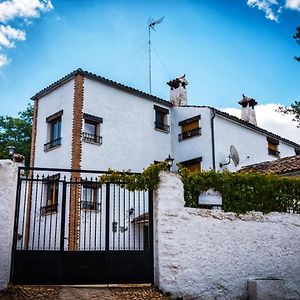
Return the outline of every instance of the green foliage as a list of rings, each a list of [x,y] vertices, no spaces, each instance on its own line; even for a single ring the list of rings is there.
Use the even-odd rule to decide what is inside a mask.
[[[296,102],[292,103],[290,107],[279,107],[277,111],[282,113],[285,114],[293,115],[294,116],[293,121],[297,122],[298,123],[297,127],[300,128],[300,101],[294,101]]]
[[[19,117],[14,118],[10,116],[0,116],[0,159],[8,158],[8,155],[6,147],[10,145],[14,146],[16,148],[16,152],[25,156],[26,160],[26,165],[28,165],[30,160],[31,134],[32,128],[33,108],[29,103],[25,111],[19,113]]]
[[[218,191],[222,194],[222,210],[239,213],[244,213],[248,211],[260,211],[264,213],[268,213],[273,211],[284,212],[293,209],[300,212],[300,179],[282,177],[270,174],[266,175],[252,172],[248,173],[244,172],[237,173],[227,172],[217,172],[213,171],[189,173],[188,170],[181,166],[178,171],[182,178],[184,185],[186,206],[193,207],[198,207],[198,197],[200,193],[212,188]]]
[[[264,213],[268,213],[274,211],[285,212],[291,209],[300,212],[300,179],[290,178],[269,174],[267,175],[259,173],[249,172],[233,173],[228,171],[222,172],[209,171],[205,172],[189,172],[183,165],[179,165],[178,172],[182,179],[184,186],[185,205],[188,207],[198,207],[198,198],[200,193],[212,188],[221,193],[223,203],[222,210],[239,213],[244,213],[248,211],[260,211]],[[168,170],[166,162],[156,164],[152,164],[140,174],[131,174],[128,172],[120,172],[113,170],[106,174],[99,177],[100,183],[112,182],[117,184],[132,191],[139,190],[155,189],[159,183],[159,172]]]
[[[109,170],[109,174],[101,175],[98,180],[102,183],[110,182],[118,184],[122,187],[132,191],[136,190],[140,190],[155,189],[159,183],[159,175],[160,171],[164,171],[168,170],[166,162],[162,162],[157,164],[152,164],[148,167],[140,174],[134,174],[128,173],[131,171],[125,172],[120,172],[113,170]]]

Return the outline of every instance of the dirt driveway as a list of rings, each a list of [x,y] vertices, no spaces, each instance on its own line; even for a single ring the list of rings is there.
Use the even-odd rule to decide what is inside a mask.
[[[161,293],[153,287],[149,286],[127,286],[107,287],[92,287],[58,286],[13,286],[4,291],[0,292],[0,300],[75,300],[79,299],[96,300],[110,300],[108,299],[116,300],[126,299],[131,300],[161,299],[166,300],[171,298]]]

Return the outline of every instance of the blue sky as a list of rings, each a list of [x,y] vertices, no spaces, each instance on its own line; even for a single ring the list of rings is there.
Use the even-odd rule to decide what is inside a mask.
[[[188,100],[190,104],[238,108],[237,102],[243,93],[256,99],[260,104],[279,103],[287,105],[296,100],[300,100],[300,64],[292,58],[300,53],[300,48],[292,37],[295,31],[296,26],[300,26],[300,0],[277,1],[273,0],[190,1],[186,0],[150,1],[50,0],[0,0],[0,66],[0,103],[0,115],[6,114],[15,115],[26,107],[30,97],[40,90],[78,67],[147,92],[149,88],[148,82],[147,23],[149,17],[158,18],[164,16],[164,21],[156,27],[156,31],[152,31],[153,54],[152,75],[152,93],[165,99],[169,99],[169,91],[166,82],[185,73],[188,81]],[[1,30],[9,42],[1,40]],[[8,25],[11,30],[7,33]],[[8,63],[4,65],[4,58]]]

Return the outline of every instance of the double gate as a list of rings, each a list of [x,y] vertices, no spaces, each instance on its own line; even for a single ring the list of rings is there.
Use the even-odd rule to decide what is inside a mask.
[[[17,284],[95,284],[118,283],[153,283],[153,212],[152,207],[153,195],[151,190],[145,191],[130,191],[121,185],[110,182],[102,184],[98,178],[106,172],[78,170],[32,168],[28,169],[19,168],[12,258],[11,282]]]

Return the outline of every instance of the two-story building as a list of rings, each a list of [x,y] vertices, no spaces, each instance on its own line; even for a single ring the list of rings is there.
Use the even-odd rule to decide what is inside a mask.
[[[170,102],[85,71],[78,69],[39,92],[31,98],[34,102],[34,119],[31,160],[31,166],[40,167],[55,167],[60,168],[105,170],[109,168],[139,172],[155,161],[160,161],[171,155],[177,163],[183,163],[191,169],[218,170],[225,168],[234,171],[246,165],[293,155],[299,151],[300,145],[256,126],[255,109],[256,101],[243,95],[243,99],[239,102],[242,106],[242,120],[212,107],[188,105],[186,87],[188,83],[184,76],[169,82],[170,90]],[[240,164],[234,164],[229,157],[232,144],[238,152]]]

